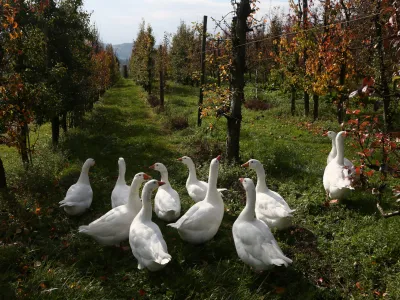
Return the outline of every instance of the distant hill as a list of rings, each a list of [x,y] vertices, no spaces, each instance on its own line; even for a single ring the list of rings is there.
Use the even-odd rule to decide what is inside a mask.
[[[130,58],[132,50],[133,44],[134,43],[122,43],[124,44],[119,44],[113,45],[113,48],[116,53],[117,57],[122,61],[126,61]]]

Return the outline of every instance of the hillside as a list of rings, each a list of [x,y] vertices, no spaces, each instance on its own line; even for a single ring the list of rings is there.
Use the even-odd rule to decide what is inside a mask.
[[[122,43],[124,44],[119,44],[113,45],[114,50],[117,56],[120,61],[127,61],[131,55],[133,43]]]

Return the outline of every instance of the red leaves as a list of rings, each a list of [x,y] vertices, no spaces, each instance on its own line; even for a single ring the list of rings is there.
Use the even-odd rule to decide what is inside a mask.
[[[139,295],[141,296],[145,296],[146,294],[145,290],[141,289],[139,291]]]

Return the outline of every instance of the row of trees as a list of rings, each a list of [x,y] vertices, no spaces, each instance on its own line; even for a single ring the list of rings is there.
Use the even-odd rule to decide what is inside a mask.
[[[118,80],[119,66],[111,45],[104,47],[100,41],[96,29],[90,25],[90,15],[82,9],[83,0],[35,0],[31,1],[15,0],[1,0],[0,13],[0,143],[17,147],[21,155],[22,160],[27,168],[31,160],[31,147],[29,139],[29,132],[34,125],[40,125],[46,122],[52,122],[52,140],[55,147],[58,143],[61,127],[64,131],[79,124],[86,110],[90,110],[93,104],[105,90]]]
[[[229,141],[233,134],[239,137],[241,116],[239,108],[245,99],[241,95],[245,83],[253,82],[266,88],[281,88],[288,92],[290,98],[292,115],[296,109],[296,99],[301,92],[304,102],[304,115],[308,116],[312,110],[314,120],[319,118],[319,102],[321,97],[336,106],[338,123],[342,124],[346,117],[346,108],[368,104],[372,99],[376,100],[376,109],[382,102],[383,112],[383,132],[389,132],[398,127],[395,116],[399,113],[399,93],[398,88],[400,48],[400,6],[398,1],[390,0],[326,0],[322,1],[288,0],[291,8],[289,15],[283,15],[279,10],[273,11],[271,17],[256,21],[253,17],[257,10],[256,1],[233,1],[232,21],[225,19],[215,21],[221,32],[214,36],[208,34],[206,53],[208,83],[204,88],[206,95],[203,107],[203,116],[212,115],[225,116],[236,129],[232,131],[228,124],[228,152],[233,148]],[[199,81],[201,71],[201,25],[197,24],[191,27],[182,22],[177,31],[172,37],[170,46],[164,42],[164,47],[168,47],[165,68],[169,78],[180,83],[196,85]],[[131,73],[141,73],[136,64],[140,40],[139,35],[145,32],[143,23],[132,53],[131,64]],[[146,34],[151,36],[152,44],[147,43],[147,57],[157,57],[150,25],[148,25]],[[147,62],[147,76],[147,86],[157,72],[148,71],[156,65]],[[231,159],[239,159],[238,142],[235,142],[234,151],[229,155]],[[357,89],[357,97],[349,98],[349,93]],[[243,73],[248,73],[244,79],[240,78]],[[373,91],[375,98],[368,98]]]

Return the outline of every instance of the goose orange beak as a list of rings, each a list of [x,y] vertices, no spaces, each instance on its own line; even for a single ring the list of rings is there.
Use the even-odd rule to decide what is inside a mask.
[[[239,178],[239,180],[242,184],[244,180],[244,178]]]
[[[181,161],[182,161],[182,158],[179,158],[176,160]]]
[[[165,184],[165,182],[159,181],[158,180],[158,185],[161,186]]]
[[[247,162],[243,164],[242,163],[241,167],[249,167],[249,162]]]
[[[155,169],[155,164],[154,164],[149,167],[151,169]]]
[[[221,155],[219,155],[215,158],[219,161],[221,160]]]
[[[143,177],[145,180],[149,180],[153,178],[149,175],[145,173],[144,173]]]
[[[328,131],[327,131],[323,133],[322,136],[327,136],[328,135]]]

